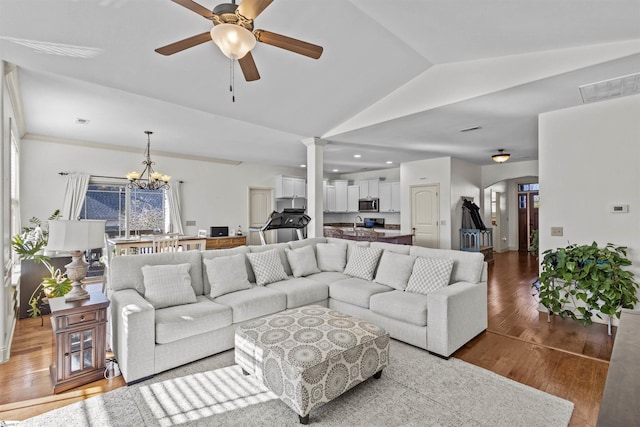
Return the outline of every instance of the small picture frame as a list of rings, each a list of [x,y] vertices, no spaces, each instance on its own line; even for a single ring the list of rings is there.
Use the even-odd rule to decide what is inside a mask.
[[[200,229],[199,231],[198,229],[197,237],[202,238],[206,238],[207,236],[207,231],[204,229]]]

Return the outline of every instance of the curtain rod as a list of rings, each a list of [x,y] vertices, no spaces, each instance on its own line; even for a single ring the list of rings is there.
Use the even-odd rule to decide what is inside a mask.
[[[91,177],[104,178],[110,179],[114,179],[127,180],[127,178],[123,177],[106,176],[100,175],[93,175],[92,173]],[[69,172],[59,172],[58,174],[62,176],[70,175],[69,174]],[[178,183],[184,183],[184,181],[180,180],[179,179]]]

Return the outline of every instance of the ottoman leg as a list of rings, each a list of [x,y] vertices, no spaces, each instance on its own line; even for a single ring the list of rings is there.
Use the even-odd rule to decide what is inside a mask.
[[[381,370],[377,372],[372,376],[376,379],[380,379],[381,378],[382,370]]]
[[[309,424],[309,414],[308,414],[304,416],[305,417],[299,415],[299,420],[300,424],[307,425]]]
[[[248,373],[244,368],[241,368],[242,370],[243,375],[247,376],[249,375],[249,371]]]

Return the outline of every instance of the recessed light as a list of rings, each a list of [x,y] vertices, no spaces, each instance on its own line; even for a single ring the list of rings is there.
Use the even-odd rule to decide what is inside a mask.
[[[339,172],[339,170],[337,169],[333,169],[332,172]]]
[[[360,158],[363,156],[360,154],[354,154],[354,156],[352,157],[356,158]]]
[[[306,164],[301,164],[300,167],[302,168],[306,168]]]
[[[393,164],[393,162],[391,161],[386,161],[386,164]]]
[[[90,120],[81,118],[76,118],[75,123],[78,124],[85,125],[89,124]]]

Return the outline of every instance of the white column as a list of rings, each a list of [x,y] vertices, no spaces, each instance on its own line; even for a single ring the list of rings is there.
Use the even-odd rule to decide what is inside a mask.
[[[312,218],[307,228],[307,237],[322,237],[324,221],[323,216],[324,209],[323,202],[323,149],[327,142],[317,137],[306,139],[302,141],[307,147],[307,213]]]

